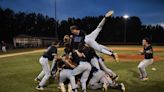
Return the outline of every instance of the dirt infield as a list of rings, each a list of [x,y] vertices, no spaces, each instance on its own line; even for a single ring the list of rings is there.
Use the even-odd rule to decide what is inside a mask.
[[[140,47],[125,47],[127,46],[123,47],[125,46],[121,47],[116,47],[118,46],[114,47],[111,47],[111,49],[116,50],[132,50],[133,51],[138,50],[142,50],[144,48]],[[164,46],[163,48],[161,47],[154,47],[153,50],[156,51],[164,51]]]
[[[134,61],[138,60],[139,61],[143,59],[145,57],[141,55],[131,55],[123,54],[119,54],[119,58],[123,61],[131,61],[129,60]],[[154,56],[154,61],[164,60],[164,58],[159,56]]]
[[[138,62],[144,59],[144,56],[143,55],[131,54],[120,54],[118,53],[119,58],[120,62],[136,62],[137,61]],[[164,60],[164,57],[156,56],[154,56],[154,61],[157,61]],[[108,57],[110,56],[105,55],[101,56],[106,60],[110,59],[109,60],[109,61],[113,61],[112,58]]]
[[[120,61],[128,61],[129,62],[140,61],[144,59],[144,56],[143,55],[139,55],[135,53],[133,54],[128,54],[124,53],[126,54],[121,53],[120,55],[118,52],[118,54]],[[123,50],[128,51],[138,51],[144,49],[141,47],[112,47],[110,48],[114,50],[125,51]],[[154,56],[154,61],[164,60],[164,57],[156,56]],[[160,47],[156,47],[155,46],[154,51],[164,51],[164,48]],[[108,56],[103,56],[104,58],[108,58]]]

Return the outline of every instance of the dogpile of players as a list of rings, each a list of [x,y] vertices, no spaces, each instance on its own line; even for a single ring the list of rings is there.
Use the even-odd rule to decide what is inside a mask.
[[[95,90],[97,89],[101,89],[106,92],[107,92],[109,88],[111,88],[119,90],[123,92],[125,91],[125,87],[123,83],[118,83],[116,82],[119,76],[116,74],[104,64],[104,59],[95,52],[99,52],[107,55],[113,57],[118,63],[119,59],[117,53],[107,47],[96,42],[96,39],[103,27],[103,26],[108,19],[112,16],[114,12],[110,11],[106,13],[104,17],[99,24],[96,29],[89,34],[87,35],[81,30],[76,26],[71,26],[70,29],[72,35],[68,35],[64,36],[64,40],[65,46],[62,57],[57,52],[56,43],[52,43],[51,47],[50,45],[40,58],[40,60],[39,61],[42,67],[42,71],[40,73],[35,79],[36,82],[38,82],[38,86],[35,88],[38,90],[44,90],[46,83],[46,82],[52,75],[57,80],[59,85],[58,89],[62,92],[77,92],[81,89],[81,92],[86,92],[88,88],[89,89]],[[139,80],[143,81],[148,80],[148,77],[145,68],[152,64],[153,62],[153,49],[148,38],[144,38],[142,41],[143,48],[140,52],[141,55],[144,55],[144,60],[139,63],[138,68],[140,72]],[[51,66],[50,68],[49,61],[53,61]],[[67,90],[65,89],[68,88]]]
[[[117,80],[119,76],[114,73],[111,69],[107,68],[105,64],[104,63],[104,59],[96,54],[95,50],[90,47],[86,44],[82,42],[78,43],[74,42],[79,45],[76,46],[78,47],[72,48],[74,47],[70,45],[72,44],[66,43],[65,46],[64,53],[62,56],[58,56],[57,53],[57,48],[56,48],[54,43],[50,46],[40,59],[40,62],[43,67],[43,71],[39,74],[35,80],[36,81],[40,84],[35,88],[38,90],[44,90],[44,85],[45,87],[46,82],[51,75],[57,79],[59,83],[59,85],[58,89],[62,91],[60,92],[66,92],[66,88],[68,88],[67,91],[70,92],[77,92],[81,89],[82,92],[86,92],[86,90],[87,88],[92,89],[101,89],[106,92],[107,92],[108,88],[111,88],[120,90],[123,92],[125,91],[125,88],[123,83],[117,83],[116,80]],[[47,62],[49,61],[53,61],[52,67],[50,70],[50,67],[48,63]],[[65,43],[67,39],[68,41],[68,36],[65,36]]]
[[[63,53],[64,52],[62,56],[58,55],[57,51],[58,51],[55,45],[55,43],[52,43],[52,45],[48,47],[46,51],[44,52],[39,61],[42,66],[42,70],[40,74],[35,78],[35,81],[38,82],[38,86],[35,88],[38,90],[44,90],[45,88],[46,82],[49,78],[51,76],[55,77],[55,78],[58,82],[58,89],[62,92],[67,92],[65,91],[72,92],[76,92],[80,91],[83,92],[87,92],[87,89],[93,89],[91,90],[101,89],[106,92],[107,92],[109,88],[111,88],[119,90],[123,92],[125,91],[125,87],[123,83],[118,83],[116,82],[119,76],[116,74],[104,64],[104,59],[97,54],[96,51],[106,54],[112,57],[117,61],[119,60],[117,54],[115,53],[110,49],[102,45],[98,44],[95,40],[103,26],[107,18],[111,16],[113,13],[113,11],[109,11],[105,16],[98,26],[91,34],[87,35],[76,26],[71,26],[70,29],[72,33],[72,35],[68,35],[64,36],[64,40],[65,46]],[[48,61],[53,61],[51,68]]]

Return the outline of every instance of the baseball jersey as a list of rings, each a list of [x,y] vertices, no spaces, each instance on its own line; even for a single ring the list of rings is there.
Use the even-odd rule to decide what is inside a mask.
[[[92,61],[91,60],[95,55],[95,53],[93,49],[89,47],[87,47],[85,46],[82,51],[83,52],[85,56],[84,60],[88,62]]]
[[[66,65],[64,61],[62,61],[58,62],[58,64],[59,68],[68,69],[74,69],[70,67],[71,66]]]
[[[66,48],[65,48],[64,51],[64,55],[68,55],[73,52],[71,51],[73,50]]]
[[[73,35],[72,42],[71,40],[71,45],[73,49],[78,49],[79,44],[82,42],[84,42],[85,37],[85,33],[82,31],[80,31],[79,35]]]
[[[48,47],[47,51],[44,52],[43,57],[48,58],[48,60],[52,61],[54,59],[54,55],[52,54],[57,54],[57,48],[55,46],[52,46]]]
[[[151,45],[150,45],[146,47],[144,47],[144,58],[147,59],[152,59],[153,58],[153,49]],[[147,53],[147,51],[151,51],[152,53]]]
[[[73,52],[71,56],[72,58],[71,59],[75,64],[79,65],[79,63],[81,60],[82,59],[78,56],[76,52]]]

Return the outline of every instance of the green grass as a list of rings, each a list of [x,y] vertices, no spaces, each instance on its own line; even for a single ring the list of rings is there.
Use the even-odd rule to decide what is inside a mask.
[[[41,67],[38,61],[42,53],[34,53],[36,54],[32,54],[17,56],[6,58],[0,58],[0,92],[39,92],[35,90],[35,87],[38,85],[33,81],[36,76],[40,73]],[[118,62],[120,63],[112,62],[106,62],[106,65],[120,75],[120,77],[118,81],[121,82],[125,83],[126,89],[127,89],[126,92],[163,92],[164,88],[164,71],[163,73],[164,68],[164,66],[163,68],[164,62],[162,61],[158,62],[154,62],[154,64],[147,68],[148,73],[150,78],[148,81],[143,82],[138,80],[138,73],[137,66],[139,62]],[[51,80],[50,83],[44,92],[58,92],[57,87],[57,82]],[[164,54],[164,52],[160,51],[157,52],[157,54],[163,56]],[[110,89],[110,92],[118,92],[120,91],[116,90]],[[153,67],[157,68],[157,71],[152,71],[151,68]],[[133,50],[132,52],[130,51],[123,51],[126,53],[133,53]],[[93,92],[102,92],[100,91],[102,90],[97,90]],[[94,91],[92,90],[91,90],[87,92],[92,92]],[[121,51],[116,51],[122,53],[124,53]]]
[[[5,53],[1,51],[0,50],[0,55],[8,54],[21,52],[31,51],[39,49],[42,49],[40,48],[25,48],[27,49],[23,48],[19,48],[21,49],[9,49],[8,51],[8,48],[6,53]]]

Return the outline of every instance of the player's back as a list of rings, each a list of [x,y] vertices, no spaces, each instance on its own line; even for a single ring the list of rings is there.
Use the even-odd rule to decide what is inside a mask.
[[[52,61],[54,59],[54,55],[52,54],[57,54],[57,48],[54,46],[49,46],[45,52],[43,53],[43,57],[48,58],[48,60]]]

